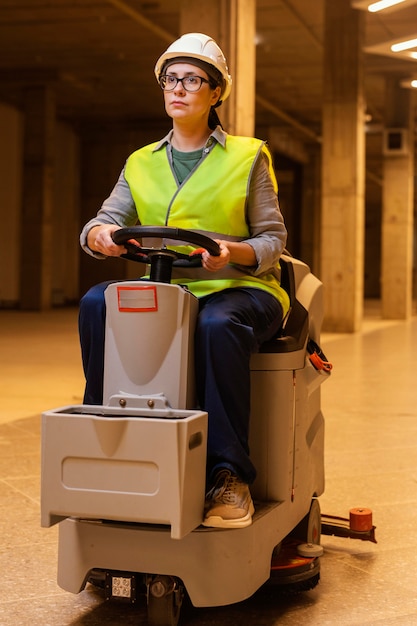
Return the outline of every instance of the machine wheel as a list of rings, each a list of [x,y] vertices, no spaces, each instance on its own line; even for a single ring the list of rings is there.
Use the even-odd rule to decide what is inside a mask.
[[[154,576],[148,584],[148,622],[149,626],[177,626],[179,620],[181,608],[184,596],[184,588],[181,581],[170,576]]]
[[[308,544],[320,544],[321,534],[321,514],[319,501],[315,498],[313,498],[311,504],[309,512],[294,529],[290,534],[290,536]]]
[[[97,569],[94,569],[90,570],[89,575],[87,581],[92,585],[98,588],[103,589],[105,588],[106,580],[106,571]]]

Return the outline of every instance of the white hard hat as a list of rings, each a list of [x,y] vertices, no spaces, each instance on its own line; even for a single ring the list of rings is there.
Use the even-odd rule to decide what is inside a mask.
[[[188,33],[183,35],[171,44],[168,48],[159,58],[155,66],[155,75],[158,81],[167,61],[177,58],[187,58],[199,60],[216,68],[221,75],[223,79],[222,89],[220,98],[223,102],[229,96],[231,89],[232,79],[229,73],[226,61],[222,51],[215,41],[207,35],[200,33]]]

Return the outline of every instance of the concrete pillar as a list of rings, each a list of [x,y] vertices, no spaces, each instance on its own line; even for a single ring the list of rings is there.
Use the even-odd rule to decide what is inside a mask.
[[[386,114],[384,138],[384,152],[382,210],[382,237],[381,276],[382,317],[388,319],[406,319],[411,316],[412,310],[413,235],[413,221],[414,133],[412,100],[413,96],[412,91],[400,87],[398,78],[393,77],[387,80],[386,99]]]
[[[313,144],[309,146],[309,161],[308,166],[304,167],[303,173],[302,198],[302,211],[300,223],[301,251],[301,257],[310,267],[315,275],[319,275],[320,271],[320,247],[318,243],[321,237],[320,233],[321,221],[321,150],[317,144]]]
[[[53,245],[59,245],[59,242],[53,242],[52,233],[52,213],[54,189],[53,184],[54,153],[55,145],[55,97],[53,89],[47,86],[34,86],[27,89],[25,95],[25,116],[23,180],[21,233],[20,296],[20,305],[22,309],[41,310],[49,309],[51,303],[52,263]]]
[[[79,219],[80,203],[80,153],[78,136],[68,124],[58,122],[56,129],[56,140],[54,174],[54,209],[52,213],[53,235],[53,247],[52,280],[51,291],[52,305],[64,305],[77,302],[79,294],[79,260],[80,256],[78,242],[80,227]]]
[[[323,110],[322,184],[321,269],[321,275],[324,285],[325,320],[324,330],[338,332],[353,332],[359,329],[363,313],[364,204],[365,150],[364,127],[364,105],[362,63],[362,47],[364,40],[364,16],[362,12],[351,9],[351,0],[325,0],[325,35]]]
[[[219,107],[218,111],[219,117],[225,130],[231,134],[249,136],[253,136],[254,132],[255,108],[255,75],[256,61],[255,38],[256,6],[256,0],[213,0],[209,2],[195,2],[195,0],[182,0],[181,7],[180,30],[181,34],[188,32],[202,32],[214,38],[225,54],[233,81],[233,86],[231,94],[226,102]]]
[[[0,308],[16,308],[19,301],[19,286],[20,264],[19,254],[20,246],[20,221],[22,176],[23,128],[23,117],[19,110],[0,102],[0,216],[2,227],[2,242],[0,246]]]

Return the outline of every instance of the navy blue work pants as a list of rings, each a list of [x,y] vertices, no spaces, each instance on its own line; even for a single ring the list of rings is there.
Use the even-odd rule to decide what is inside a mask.
[[[207,411],[209,418],[208,449],[208,476],[218,467],[227,467],[239,475],[241,479],[250,484],[256,476],[256,471],[250,459],[248,442],[250,407],[250,355],[259,350],[259,346],[277,332],[282,322],[282,306],[272,295],[260,289],[248,288],[236,288],[215,293],[200,299],[195,338],[195,361],[197,397],[201,409]],[[105,282],[91,288],[80,301],[79,328],[83,364],[86,381],[84,404],[101,404],[103,393],[105,310],[104,290],[110,282]]]

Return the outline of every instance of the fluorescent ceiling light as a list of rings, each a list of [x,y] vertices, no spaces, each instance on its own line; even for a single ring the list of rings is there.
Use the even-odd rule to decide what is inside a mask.
[[[393,52],[399,52],[413,48],[417,47],[417,38],[415,38],[408,40],[404,41],[394,44],[390,47]]]
[[[405,0],[380,0],[376,2],[374,2],[368,6],[368,11],[371,12],[376,12],[381,11],[385,9],[394,5],[402,3]]]
[[[409,8],[414,5],[417,4],[417,0],[382,0],[378,1],[372,0],[351,0],[351,4],[352,8],[373,13],[379,12],[383,10],[387,13],[395,12],[404,9]]]
[[[415,32],[409,34],[406,41],[403,36],[402,40],[397,39],[383,42],[369,46],[364,47],[365,52],[373,54],[379,54],[388,56],[397,59],[404,59],[415,62],[417,61],[417,51],[410,48],[417,48],[417,33]]]

